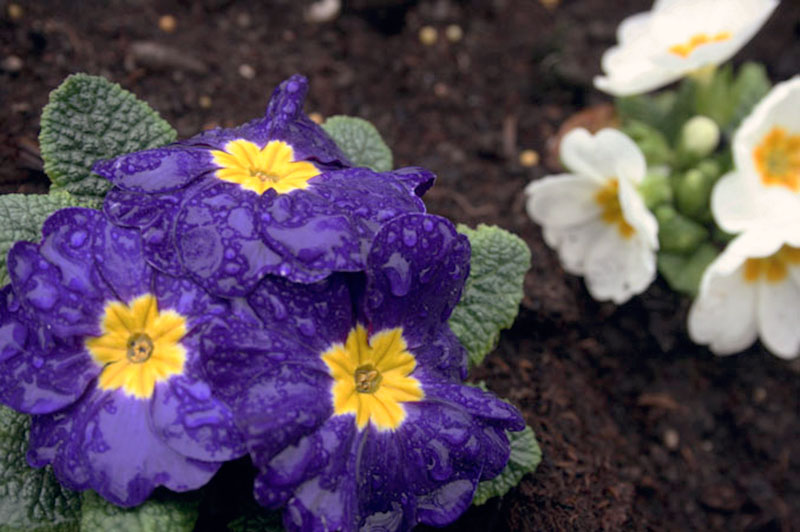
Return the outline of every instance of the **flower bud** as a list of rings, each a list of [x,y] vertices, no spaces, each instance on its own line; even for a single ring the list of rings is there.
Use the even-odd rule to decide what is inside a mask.
[[[682,151],[697,157],[704,157],[712,153],[718,145],[720,140],[720,131],[718,125],[711,119],[707,117],[698,115],[687,121],[683,126],[681,131],[680,144]]]
[[[663,252],[686,254],[693,251],[708,238],[708,231],[701,225],[677,212],[672,206],[663,205],[654,210],[659,226],[659,238],[660,248]]]
[[[695,219],[701,219],[709,208],[709,199],[715,180],[696,168],[692,168],[677,178],[675,194],[677,207],[684,214]]]

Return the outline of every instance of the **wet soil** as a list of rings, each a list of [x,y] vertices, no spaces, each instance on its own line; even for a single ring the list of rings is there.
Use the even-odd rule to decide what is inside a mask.
[[[688,301],[669,292],[661,281],[622,308],[592,301],[579,279],[567,275],[524,212],[522,190],[529,181],[559,170],[548,153],[550,140],[563,122],[581,108],[609,101],[590,85],[603,51],[613,44],[616,25],[627,15],[649,8],[650,0],[566,0],[560,3],[531,0],[454,1],[350,0],[338,19],[314,25],[303,20],[303,1],[287,0],[254,3],[219,0],[178,1],[110,0],[19,2],[23,14],[15,20],[0,0],[0,192],[45,192],[47,185],[37,148],[39,114],[49,92],[68,74],[80,71],[107,76],[152,104],[184,137],[216,125],[232,126],[261,114],[271,89],[286,76],[299,71],[312,80],[307,112],[358,115],[375,123],[393,149],[397,166],[422,164],[440,176],[426,198],[430,210],[460,222],[497,224],[522,236],[530,246],[533,258],[519,318],[474,377],[519,406],[537,434],[545,455],[539,470],[508,495],[468,511],[450,530],[582,530],[653,529],[800,530],[800,364],[780,361],[757,345],[739,356],[717,358],[689,341],[684,330]],[[800,71],[800,2],[785,0],[764,29],[735,59],[765,61],[773,80],[785,80]],[[521,167],[518,156],[522,149],[536,149],[543,161],[535,167]],[[428,25],[439,31],[437,41],[427,46],[419,40],[420,27]],[[457,24],[464,34],[458,42],[446,38],[446,27]],[[173,15],[175,26],[171,32],[158,28],[161,15]],[[156,46],[161,54],[143,53],[142,41]]]

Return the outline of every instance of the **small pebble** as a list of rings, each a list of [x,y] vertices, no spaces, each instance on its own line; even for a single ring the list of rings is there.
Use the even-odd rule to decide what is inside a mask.
[[[247,28],[251,26],[252,20],[250,15],[245,12],[241,12],[243,13],[238,14],[236,18],[236,22],[239,27],[243,28]]]
[[[554,10],[560,4],[560,0],[540,0],[540,2],[546,9],[550,10]]]
[[[309,6],[305,14],[306,21],[312,23],[320,23],[329,22],[335,19],[339,14],[341,10],[341,0],[319,0]]]
[[[761,387],[757,387],[753,392],[753,398],[754,402],[759,403],[764,402],[767,398],[767,391]]]
[[[714,446],[712,442],[708,440],[706,440],[702,442],[701,447],[703,451],[708,452],[712,452],[714,448]]]
[[[463,30],[459,25],[455,24],[450,24],[452,25],[448,25],[445,31],[445,35],[450,42],[459,42],[463,37]]]
[[[679,435],[677,431],[673,429],[666,429],[663,435],[663,440],[665,447],[671,451],[674,451],[678,449],[680,440]]]
[[[421,43],[426,46],[430,46],[436,43],[438,36],[438,32],[434,27],[430,26],[424,26],[419,30],[419,34],[418,36]]]
[[[238,68],[238,72],[241,77],[248,80],[252,80],[256,74],[255,69],[251,65],[247,64],[241,64]]]
[[[206,109],[210,108],[212,105],[212,99],[207,95],[201,95],[198,99],[198,103],[201,108]]]
[[[15,73],[20,71],[24,65],[23,61],[20,57],[13,55],[8,55],[0,64],[0,68],[10,73]]]
[[[171,15],[164,15],[159,18],[158,22],[158,26],[160,30],[166,33],[172,33],[175,31],[177,24],[176,18]]]
[[[534,167],[538,165],[540,161],[539,153],[531,149],[527,149],[522,151],[519,155],[519,162],[522,166],[527,168]]]
[[[308,116],[310,120],[317,124],[321,124],[324,122],[324,118],[320,113],[316,112],[311,112]]]
[[[434,94],[438,97],[446,97],[449,92],[447,85],[441,82],[435,83],[433,88],[434,90]]]
[[[22,17],[24,13],[22,7],[15,3],[9,3],[7,7],[7,13],[9,18],[14,21],[18,20]]]

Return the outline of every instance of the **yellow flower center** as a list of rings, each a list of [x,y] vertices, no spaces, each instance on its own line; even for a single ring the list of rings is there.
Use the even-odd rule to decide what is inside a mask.
[[[632,237],[636,231],[624,218],[619,199],[618,191],[619,187],[618,179],[614,178],[609,180],[607,184],[596,192],[594,197],[596,202],[602,207],[602,220],[611,225],[616,225],[621,236],[626,239]]]
[[[101,324],[103,335],[86,339],[85,345],[91,356],[103,369],[98,379],[98,387],[104,390],[115,390],[121,388],[127,394],[140,399],[151,398],[156,383],[183,372],[186,357],[185,348],[179,343],[186,332],[185,318],[171,310],[159,312],[156,298],[149,293],[137,298],[129,305],[114,301],[106,304]]]
[[[789,134],[786,130],[780,127],[774,127],[763,139],[761,143],[754,149],[753,156],[756,167],[761,176],[762,182],[766,185],[776,185],[786,187],[796,192],[800,192],[800,135]]]
[[[273,188],[277,193],[284,193],[297,189],[304,189],[308,187],[308,180],[322,173],[312,163],[304,161],[294,161],[294,150],[287,142],[272,140],[262,148],[251,142],[243,139],[238,139],[226,143],[224,150],[212,150],[211,153],[216,164],[220,166],[215,175],[221,180],[238,184],[243,188],[261,194]]]
[[[782,281],[788,276],[789,268],[795,265],[800,265],[800,248],[795,248],[790,246],[784,245],[779,251],[771,256],[763,258],[751,258],[746,261],[744,265],[743,275],[746,281],[751,283],[755,282],[764,277],[767,282],[774,283]]]
[[[689,38],[686,42],[673,45],[667,50],[671,53],[685,59],[689,56],[699,47],[708,44],[722,42],[731,39],[732,35],[730,32],[724,31],[713,35],[709,35],[705,33],[698,33]]]
[[[354,414],[357,427],[362,431],[369,421],[379,430],[396,430],[407,416],[401,402],[421,401],[425,395],[418,380],[410,375],[416,367],[415,357],[407,351],[407,345],[402,336],[402,327],[381,331],[368,338],[366,329],[360,325],[349,332],[345,344],[334,344],[321,355],[334,381],[332,389],[334,415]]]

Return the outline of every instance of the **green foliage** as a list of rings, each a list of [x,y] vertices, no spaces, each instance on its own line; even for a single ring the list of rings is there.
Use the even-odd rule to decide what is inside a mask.
[[[665,172],[650,171],[645,177],[638,187],[639,192],[644,200],[647,207],[652,210],[657,206],[666,203],[671,203],[673,198],[673,191],[669,175]]]
[[[697,294],[702,276],[706,268],[717,256],[719,252],[715,246],[710,243],[706,242],[691,253],[687,255],[677,253],[659,252],[657,262],[659,271],[673,290],[695,297]]]
[[[96,207],[96,202],[78,199],[63,191],[61,192],[52,192],[46,195],[32,195],[12,194],[0,196],[0,220],[2,220],[2,229],[0,229],[0,286],[8,283],[8,276],[6,270],[6,256],[8,251],[15,242],[23,240],[37,242],[40,237],[41,227],[46,218],[58,209],[74,206]]]
[[[531,255],[527,245],[518,237],[498,227],[481,225],[475,230],[459,224],[458,231],[468,237],[472,248],[470,271],[461,299],[449,320],[450,327],[468,351],[470,362],[474,365],[479,365],[497,343],[501,329],[510,327],[516,317],[523,294],[523,285],[524,276],[530,265]]]
[[[0,532],[24,531],[45,532],[78,532],[81,507],[80,494],[64,489],[56,480],[49,467],[41,469],[34,469],[28,466],[25,457],[28,444],[29,417],[0,406]]]
[[[393,166],[393,160],[392,153],[375,127],[369,122],[361,118],[346,116],[334,116],[327,119],[322,126],[328,135],[335,141],[337,145],[351,161],[356,166],[368,167],[377,172],[383,172],[391,170]]]
[[[69,77],[50,94],[50,101],[44,109],[41,120],[40,146],[45,171],[53,183],[73,194],[100,197],[104,196],[111,184],[91,172],[92,165],[98,160],[163,145],[176,140],[176,131],[144,102],[138,100],[136,96],[104,78],[82,74],[76,74]]]
[[[185,497],[168,500],[151,499],[136,508],[121,508],[107,502],[93,491],[87,491],[83,493],[82,511],[80,525],[80,532],[190,532],[194,527],[198,514],[198,502],[189,500]]]
[[[698,84],[696,96],[696,112],[714,119],[723,131],[731,134],[757,103],[769,92],[771,85],[763,66],[755,63],[747,63],[741,67],[736,77],[730,65],[719,69],[706,84]]]
[[[535,471],[542,459],[542,453],[531,427],[527,426],[522,432],[506,432],[511,444],[511,450],[508,462],[503,471],[496,478],[479,483],[474,496],[473,504],[481,505],[491,498],[504,495],[512,488],[518,485],[524,475]]]
[[[232,532],[283,532],[284,529],[280,511],[268,511],[252,502],[242,515],[227,525],[228,530]]]
[[[657,208],[655,212],[659,227],[659,240],[661,252],[685,254],[693,252],[702,242],[708,239],[709,235],[705,227],[691,219],[678,213],[672,206],[664,205]]]
[[[638,120],[631,120],[626,123],[622,129],[623,132],[633,139],[642,151],[649,166],[669,164],[672,159],[673,155],[672,151],[666,138],[659,130],[645,123]]]

